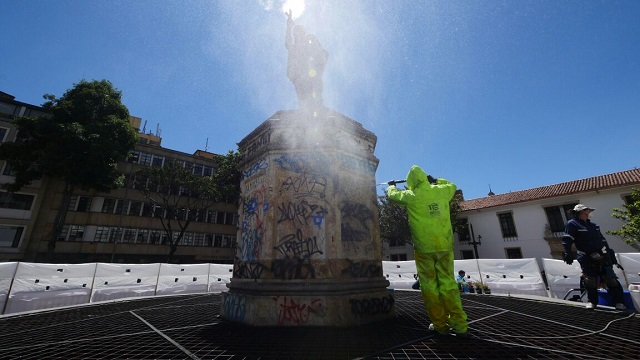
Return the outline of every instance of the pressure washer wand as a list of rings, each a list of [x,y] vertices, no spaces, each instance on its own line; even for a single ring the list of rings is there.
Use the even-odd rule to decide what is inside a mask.
[[[406,179],[402,179],[404,180],[394,180],[387,182],[377,184],[379,185],[393,185],[401,183],[405,183],[406,181]]]

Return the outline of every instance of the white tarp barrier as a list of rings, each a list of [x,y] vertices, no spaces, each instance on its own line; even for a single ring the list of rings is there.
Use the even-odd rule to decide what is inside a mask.
[[[17,267],[4,314],[19,312],[82,304],[89,301],[96,267],[96,263],[76,264],[48,264],[19,262]]]
[[[190,294],[201,293],[207,293],[208,289],[209,271],[209,264],[205,263],[201,264],[179,265],[180,264],[167,264],[163,263],[160,267],[157,286],[156,295]]]
[[[465,271],[466,282],[472,282],[474,283],[480,281],[480,272],[478,267],[478,263],[476,259],[467,259],[465,260],[454,260],[454,276],[457,278],[459,271],[461,270]]]
[[[233,275],[233,264],[209,264],[209,277],[208,292],[214,293],[219,292],[226,291],[227,289],[226,284],[228,284]]]
[[[398,289],[412,289],[412,286],[415,281],[414,277],[417,273],[415,261],[412,260],[408,261],[382,261],[383,271],[383,275],[390,283],[389,288]]]
[[[624,272],[626,276],[626,281],[629,286],[632,283],[640,283],[640,253],[617,253],[619,264],[624,268]]]
[[[549,288],[550,295],[552,298],[563,299],[571,289],[580,289],[580,284],[581,269],[578,262],[574,261],[572,265],[567,265],[563,260],[547,259],[542,259],[543,265]],[[575,295],[581,295],[577,291],[570,294],[567,300],[571,298]]]
[[[548,296],[545,284],[543,280],[537,263],[535,258],[530,258],[526,259],[478,259],[482,281],[489,286],[492,294],[518,294],[544,296]]]
[[[155,296],[159,273],[160,263],[148,264],[120,264],[98,263],[96,269],[94,287],[91,297],[91,302],[110,300],[133,297]]]
[[[3,314],[8,297],[11,286],[18,266],[18,262],[9,262],[5,263],[0,263],[0,314]]]

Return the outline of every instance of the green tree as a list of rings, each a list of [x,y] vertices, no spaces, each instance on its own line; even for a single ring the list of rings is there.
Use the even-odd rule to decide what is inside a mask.
[[[169,243],[169,254],[166,262],[170,263],[190,224],[199,218],[205,216],[216,204],[224,202],[237,204],[240,191],[240,172],[236,169],[240,157],[237,152],[231,151],[226,155],[218,157],[216,172],[210,177],[204,177],[193,173],[193,169],[178,161],[167,162],[163,167],[145,167],[136,171],[135,178],[136,186],[151,204],[153,216],[159,219]]]
[[[399,245],[408,244],[412,244],[412,240],[411,235],[406,208],[400,206],[392,202],[384,195],[378,197],[379,213],[379,219],[380,235],[382,240],[390,243]],[[464,219],[460,219],[458,215],[462,210],[459,203],[463,200],[462,191],[457,191],[450,202],[450,216],[453,232],[459,232],[464,231],[467,223]]]
[[[634,188],[631,197],[631,202],[627,204],[623,205],[623,209],[615,208],[613,210],[612,216],[623,221],[624,223],[621,229],[607,231],[608,234],[619,236],[627,243],[636,249],[640,251],[640,188]]]
[[[47,249],[47,261],[53,260],[56,241],[65,221],[69,202],[75,190],[80,189],[107,192],[122,185],[123,177],[116,170],[117,161],[125,159],[137,142],[137,135],[130,125],[128,109],[122,104],[121,94],[108,80],[96,81],[88,81],[82,80],[64,93],[59,99],[52,95],[45,95],[46,102],[41,106],[48,115],[34,118],[21,117],[15,119],[15,125],[18,131],[16,141],[0,144],[0,159],[6,160],[15,175],[15,181],[1,186],[10,191],[16,191],[36,180],[44,178],[56,178],[64,183],[63,197],[55,218]]]

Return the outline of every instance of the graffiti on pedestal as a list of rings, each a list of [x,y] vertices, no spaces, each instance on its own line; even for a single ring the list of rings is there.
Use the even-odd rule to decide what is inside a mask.
[[[354,315],[359,316],[375,315],[382,314],[386,314],[392,311],[394,307],[395,300],[393,296],[389,294],[389,295],[378,298],[369,298],[349,299],[349,303],[351,304],[351,310]]]
[[[356,251],[363,251],[367,253],[372,250],[372,235],[371,228],[373,220],[373,210],[363,204],[351,202],[350,200],[345,200],[340,204],[341,220],[341,237],[343,245],[347,248]]]
[[[315,299],[308,302],[301,301],[297,301],[293,298],[285,296],[277,296],[272,298],[278,310],[278,325],[287,325],[285,324],[302,325],[308,323],[312,315],[313,316],[317,316],[324,317],[323,305],[321,299]]]
[[[244,320],[246,313],[246,298],[244,295],[231,293],[226,293],[224,297],[223,308],[223,318],[233,321],[240,321]]]
[[[352,278],[369,278],[378,277],[382,276],[382,268],[378,263],[370,261],[354,261],[347,259],[349,263],[347,267],[342,270],[342,275]]]
[[[270,208],[269,200],[273,190],[265,184],[263,184],[243,198],[241,226],[241,232],[240,255],[241,259],[251,261],[260,259],[260,251],[262,247],[263,241],[266,231],[265,217]]]
[[[262,274],[269,269],[260,262],[256,261],[243,261],[236,258],[236,261],[234,263],[234,269],[233,276],[234,278],[249,279],[260,279]]]

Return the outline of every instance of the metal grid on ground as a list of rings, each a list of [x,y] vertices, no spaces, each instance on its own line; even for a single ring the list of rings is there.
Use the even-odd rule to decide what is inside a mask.
[[[396,291],[397,318],[393,320],[352,328],[274,327],[251,327],[221,320],[217,315],[219,311],[219,294],[160,297],[98,304],[11,316],[0,317],[0,353],[3,359],[308,359],[499,359],[636,359],[640,338],[640,317],[634,314],[607,310],[588,310],[581,306],[500,296],[465,294],[462,299],[470,324],[470,339],[461,339],[454,336],[436,337],[427,330],[429,323],[419,291]]]

